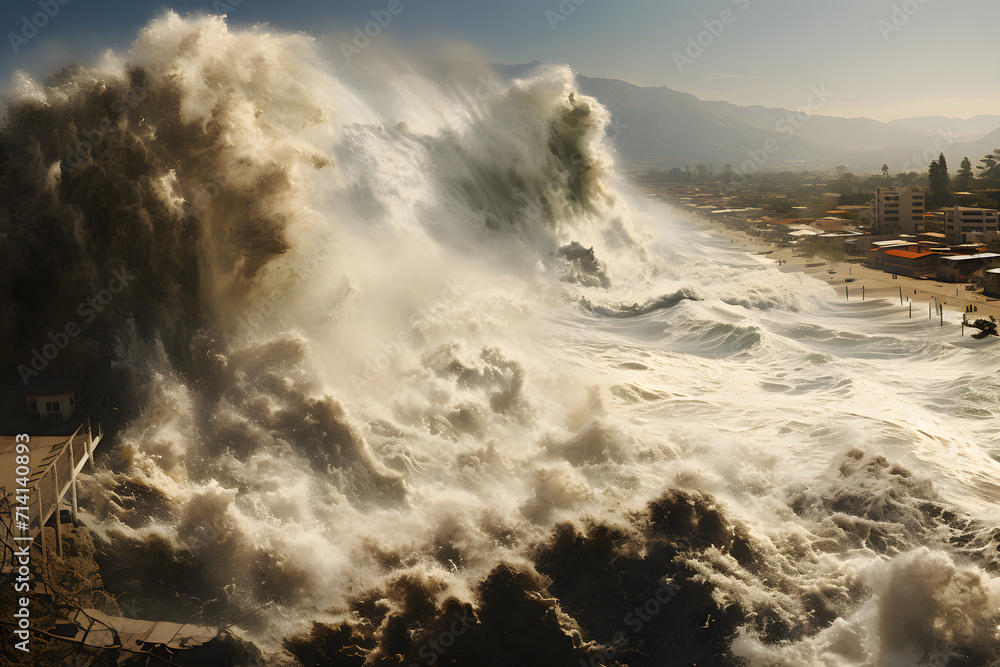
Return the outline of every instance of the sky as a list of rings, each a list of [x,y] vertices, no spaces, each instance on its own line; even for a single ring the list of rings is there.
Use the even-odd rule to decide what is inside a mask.
[[[0,29],[6,38],[0,48],[0,81],[4,86],[15,69],[42,78],[64,64],[93,59],[110,47],[125,51],[139,28],[162,11],[226,13],[233,24],[268,23],[276,29],[305,32],[321,38],[334,66],[345,57],[342,42],[379,15],[392,17],[360,57],[366,57],[383,42],[406,43],[418,52],[432,44],[465,44],[484,61],[511,64],[538,61],[568,65],[581,75],[622,79],[641,86],[665,86],[709,100],[724,100],[737,104],[798,108],[808,101],[813,87],[824,88],[831,96],[818,113],[839,116],[865,116],[879,120],[928,115],[968,118],[980,114],[1000,113],[1000,50],[995,47],[1000,26],[1000,3],[995,0],[383,0],[312,2],[305,0],[223,0],[164,2],[93,0],[4,0],[0,9]]]

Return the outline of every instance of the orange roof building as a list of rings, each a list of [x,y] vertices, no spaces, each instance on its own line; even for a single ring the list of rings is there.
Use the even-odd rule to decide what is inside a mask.
[[[937,267],[937,260],[940,255],[934,252],[905,250],[897,248],[889,248],[875,253],[875,268],[879,268],[886,272],[915,278],[923,276],[934,275]]]
[[[917,259],[938,254],[933,252],[918,252],[896,249],[892,249],[884,251],[886,255],[909,259]]]

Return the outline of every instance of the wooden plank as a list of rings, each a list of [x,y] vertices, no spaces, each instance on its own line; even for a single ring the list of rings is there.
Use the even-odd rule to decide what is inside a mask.
[[[218,630],[203,626],[198,626],[190,624],[185,624],[178,632],[173,641],[168,644],[169,648],[180,649],[191,648],[202,645],[216,638],[219,634]]]
[[[159,622],[153,629],[145,639],[145,643],[152,644],[159,644],[168,645],[175,638],[182,628],[181,624],[166,622]]]
[[[100,408],[107,395],[102,393],[88,413],[69,437],[44,435],[30,437],[31,456],[28,487],[38,494],[34,502],[29,504],[29,529],[26,534],[33,537],[43,535],[44,526],[53,515],[57,513],[61,502],[71,491],[75,492],[75,477],[86,465],[94,473],[93,452],[103,437],[103,426],[99,418],[95,422],[92,418],[95,410],[100,415]],[[14,479],[16,467],[16,436],[0,436],[0,479]],[[44,540],[38,540],[44,563],[47,556]],[[57,542],[61,548],[60,526],[56,524]],[[8,491],[8,496],[13,495],[13,491]]]

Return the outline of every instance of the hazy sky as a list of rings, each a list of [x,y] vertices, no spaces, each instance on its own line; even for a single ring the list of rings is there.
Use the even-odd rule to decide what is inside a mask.
[[[811,86],[824,86],[834,96],[818,113],[833,115],[867,116],[883,120],[916,115],[973,116],[982,113],[1000,113],[1000,50],[996,47],[1000,22],[1000,1],[991,0],[398,0],[401,8],[368,49],[390,40],[422,45],[442,39],[474,45],[484,60],[507,63],[539,61],[566,63],[583,75],[619,78],[641,85],[663,85],[707,99],[722,99],[739,104],[796,107],[806,102]],[[0,9],[0,26],[5,36],[0,57],[4,81],[16,67],[41,75],[72,59],[92,57],[108,47],[126,47],[139,27],[167,6],[184,12],[212,10],[212,2],[162,2],[83,0],[4,0]],[[325,36],[334,64],[341,57],[340,36],[364,25],[395,0],[339,1],[329,2],[243,0],[228,13],[233,23],[267,22],[277,27]],[[23,22],[43,9],[54,14],[33,38]]]

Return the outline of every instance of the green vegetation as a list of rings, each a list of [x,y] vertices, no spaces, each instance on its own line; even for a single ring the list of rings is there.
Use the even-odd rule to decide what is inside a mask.
[[[966,191],[973,187],[974,176],[970,159],[966,157],[961,161],[959,170],[956,175],[953,184],[956,190],[962,192]]]
[[[928,181],[929,185],[928,190],[927,203],[928,207],[938,207],[948,204],[950,199],[950,179],[947,164],[943,152],[937,161],[931,162],[928,173]]]
[[[891,175],[888,164],[883,164],[879,172],[856,176],[843,164],[828,170],[784,171],[759,171],[748,174],[738,173],[730,163],[717,173],[710,164],[698,164],[693,168],[651,169],[637,177],[640,184],[648,188],[689,185],[698,187],[702,192],[712,192],[731,197],[732,206],[764,208],[776,215],[797,217],[797,210],[806,205],[812,215],[819,213],[824,193],[837,193],[837,205],[867,205],[877,187],[926,187],[928,209],[944,208],[957,205],[1000,209],[1000,147],[980,160],[975,173],[970,158],[964,157],[954,178],[949,175],[947,162],[943,154],[930,163],[926,172],[901,172]]]

